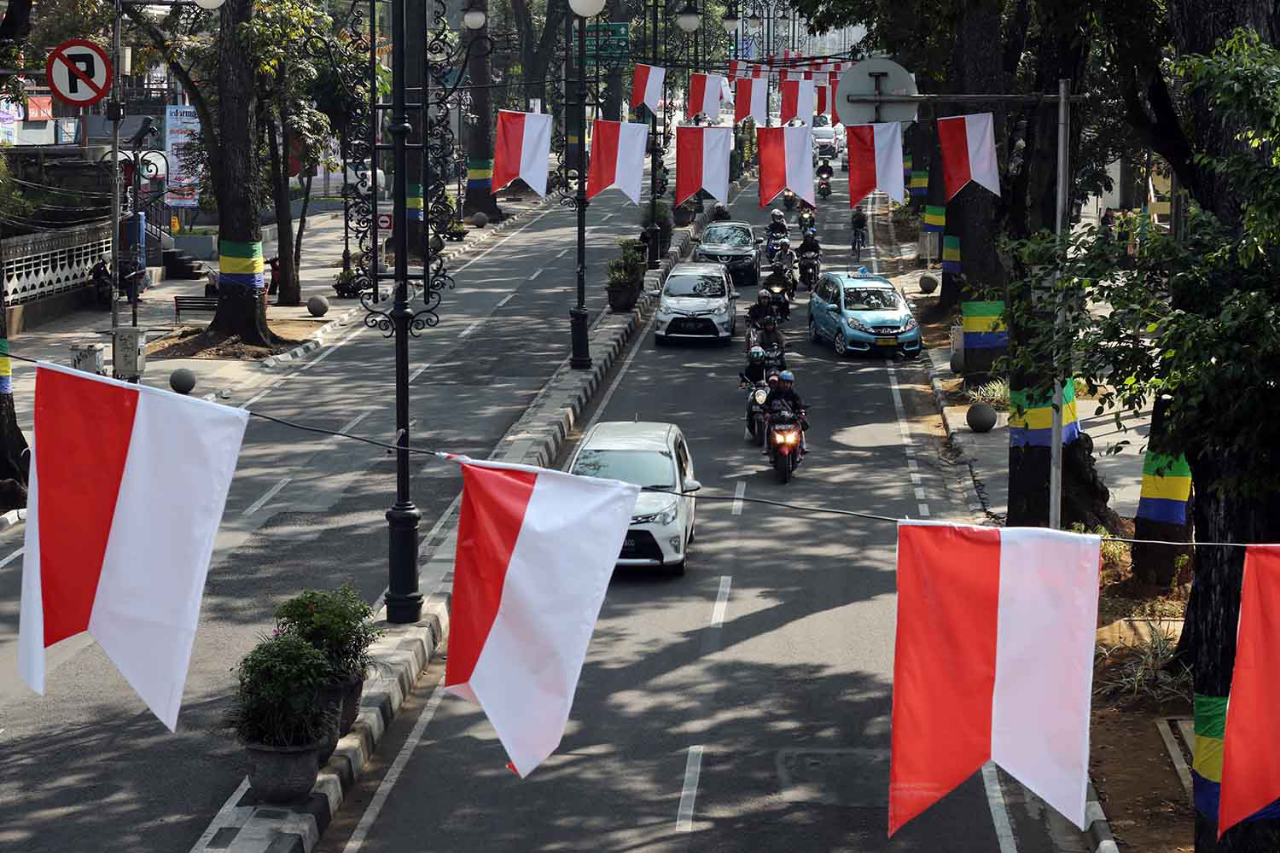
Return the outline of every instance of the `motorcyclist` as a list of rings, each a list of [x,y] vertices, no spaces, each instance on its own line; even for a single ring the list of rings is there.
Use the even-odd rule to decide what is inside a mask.
[[[773,209],[770,214],[771,220],[766,229],[767,236],[787,237],[789,233],[789,229],[785,221],[785,215],[780,209]]]
[[[776,318],[777,310],[772,303],[772,295],[768,289],[762,289],[758,291],[757,302],[748,309],[747,313],[749,321],[759,324],[763,323],[764,319],[771,316]]]
[[[723,203],[716,203],[713,208],[710,220],[714,222],[717,221],[729,221],[731,217],[728,209]]]
[[[794,274],[797,261],[796,253],[791,248],[789,239],[785,238],[779,241],[777,250],[772,260],[775,264],[781,263],[788,274]]]
[[[813,252],[818,254],[819,260],[821,257],[821,247],[817,237],[816,229],[810,228],[804,234],[799,250],[799,254],[803,255],[808,252]]]
[[[763,283],[767,293],[775,286],[779,287],[785,292],[791,288],[791,275],[787,270],[786,266],[775,254],[772,270]],[[773,316],[784,321],[789,320],[790,312],[789,303],[784,299],[779,303],[771,303],[774,309]],[[780,249],[778,255],[782,254]]]
[[[752,347],[748,354],[748,365],[739,375],[740,380],[743,385],[754,385],[765,381],[768,372],[765,363],[766,352],[760,345]]]
[[[805,413],[805,406],[801,398],[794,388],[795,375],[789,370],[783,370],[778,376],[779,381],[776,388],[772,389],[766,399],[764,407],[767,412],[773,410],[774,404],[785,405],[795,414],[799,421],[801,428],[801,454],[808,452],[804,434],[809,426]]]
[[[774,348],[778,349],[780,366],[785,367],[785,339],[778,327],[776,317],[769,315],[764,318],[760,335],[756,345],[765,353]]]
[[[819,179],[827,179],[828,181],[834,176],[834,171],[830,164],[828,159],[824,158],[818,168],[816,174]]]
[[[109,307],[114,296],[112,279],[109,265],[105,257],[99,259],[91,270],[90,275],[100,304]]]

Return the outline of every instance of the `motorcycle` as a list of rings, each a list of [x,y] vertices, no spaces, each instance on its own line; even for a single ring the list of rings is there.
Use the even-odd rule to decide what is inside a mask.
[[[829,179],[825,178],[819,178],[817,186],[817,191],[820,198],[825,199],[829,198],[831,194],[831,184]]]
[[[766,258],[771,262],[778,248],[778,243],[783,239],[787,239],[789,235],[789,233],[769,233],[766,242]]]
[[[803,437],[800,417],[792,411],[790,407],[779,401],[768,414],[767,427],[768,453],[779,482],[785,484],[789,482],[794,471],[801,461]]]
[[[779,373],[786,368],[785,358],[783,349],[775,343],[767,349],[763,364],[767,374],[775,373]]]
[[[796,195],[791,189],[785,189],[783,195],[783,204],[787,210],[793,210],[796,204]]]
[[[98,262],[91,271],[91,277],[94,288],[96,301],[100,308],[110,308],[113,297],[113,288],[110,270],[106,262]]]
[[[773,274],[783,277],[783,281],[779,282],[774,278],[768,286],[774,302],[779,308],[785,318],[789,319],[789,303],[794,300],[796,288],[795,270],[780,261],[775,261],[772,265]]]
[[[758,382],[748,389],[747,410],[746,415],[748,432],[753,443],[757,446],[764,446],[766,430],[766,415],[763,405],[770,391],[766,382]],[[741,385],[746,388],[745,383]]]
[[[799,275],[800,281],[806,289],[812,291],[816,283],[821,267],[819,253],[815,251],[805,251],[800,254],[799,267]]]
[[[813,210],[809,208],[801,210],[797,217],[797,222],[802,236],[810,229],[815,227],[815,218]]]

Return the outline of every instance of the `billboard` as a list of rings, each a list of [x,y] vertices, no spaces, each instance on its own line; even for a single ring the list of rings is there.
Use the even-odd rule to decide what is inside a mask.
[[[198,203],[198,192],[199,176],[189,171],[184,155],[188,146],[199,143],[200,123],[194,106],[171,105],[166,108],[165,139],[165,152],[169,163],[166,202],[170,207],[196,207]]]

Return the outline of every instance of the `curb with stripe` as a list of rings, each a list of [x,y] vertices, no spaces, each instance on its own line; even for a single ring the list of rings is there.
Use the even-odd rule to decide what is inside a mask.
[[[255,803],[246,779],[214,818],[190,853],[219,850],[228,853],[312,853],[346,795],[361,778],[385,732],[416,683],[418,677],[445,644],[449,633],[449,592],[429,595],[421,622],[411,625],[380,624],[385,634],[371,650],[375,670],[383,675],[367,682],[357,722],[349,734],[340,739],[337,749],[319,776],[307,801],[296,806],[262,806]],[[572,370],[567,357],[518,421],[499,439],[491,458],[502,461],[545,466],[552,464],[574,427],[612,369],[644,327],[657,301],[655,295],[643,292],[635,309],[623,315],[604,310],[591,332],[592,367],[588,370]],[[709,212],[677,236],[680,254],[662,259],[658,273],[661,281],[692,246],[692,237],[704,225]],[[447,553],[447,534],[433,537]],[[444,556],[452,564],[451,553]]]
[[[1086,819],[1089,823],[1088,832],[1093,853],[1118,853],[1118,847],[1113,835],[1108,821],[1093,783],[1089,780],[1087,792]]]

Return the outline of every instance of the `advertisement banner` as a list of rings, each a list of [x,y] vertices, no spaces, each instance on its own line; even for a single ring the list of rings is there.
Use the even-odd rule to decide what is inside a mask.
[[[198,203],[198,188],[199,176],[190,172],[183,158],[188,146],[199,142],[200,123],[195,108],[191,106],[171,106],[166,107],[165,150],[169,163],[166,203],[171,207],[196,207]]]

